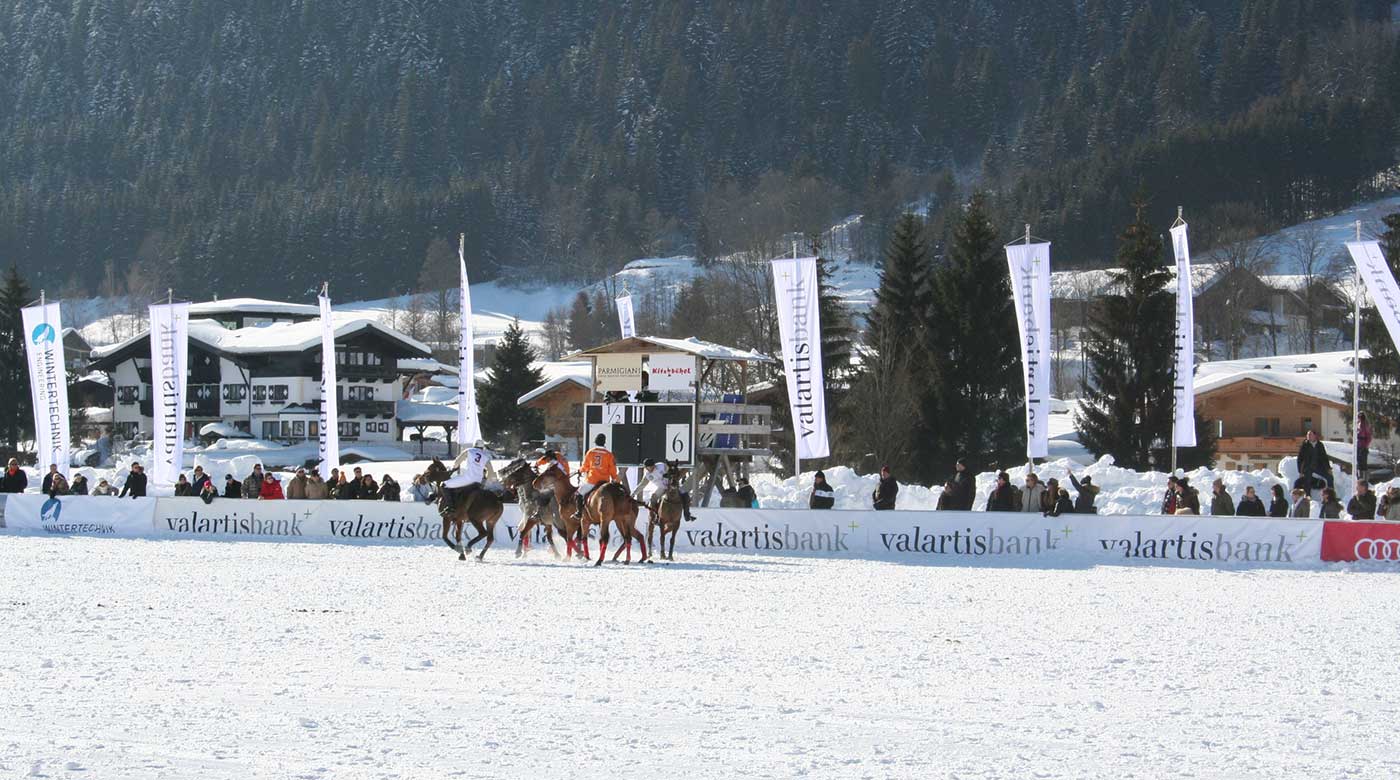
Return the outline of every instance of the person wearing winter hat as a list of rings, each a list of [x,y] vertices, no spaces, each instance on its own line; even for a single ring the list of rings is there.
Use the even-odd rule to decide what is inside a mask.
[[[967,511],[971,509],[975,499],[975,481],[967,466],[965,458],[959,457],[955,463],[955,471],[953,475],[948,481],[948,488],[945,492],[947,499],[945,505],[947,509]]]
[[[814,475],[813,487],[809,499],[809,509],[828,510],[834,508],[835,498],[834,490],[827,481],[823,471],[817,471]]]
[[[1078,491],[1074,504],[1074,512],[1081,514],[1097,514],[1095,503],[1096,497],[1100,489],[1092,483],[1092,477],[1087,475],[1081,480],[1077,479],[1071,472],[1069,476],[1072,486]]]

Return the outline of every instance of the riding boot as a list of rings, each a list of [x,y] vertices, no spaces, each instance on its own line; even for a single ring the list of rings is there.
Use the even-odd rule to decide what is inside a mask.
[[[576,516],[581,519],[584,517],[585,505],[585,500],[584,496],[580,494],[575,494]]]
[[[680,494],[684,517],[687,522],[693,522],[695,518],[691,513],[690,508],[690,498],[689,493],[683,493]]]

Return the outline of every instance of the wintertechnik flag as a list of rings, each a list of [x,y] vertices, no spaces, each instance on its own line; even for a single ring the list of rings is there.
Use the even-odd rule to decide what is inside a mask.
[[[826,457],[830,454],[825,409],[823,369],[818,301],[818,274],[816,257],[772,260],[776,306],[797,457],[802,460]]]
[[[149,307],[153,422],[153,451],[152,478],[156,485],[174,485],[182,471],[185,421],[188,341],[188,303],[155,304]]]
[[[1044,459],[1048,454],[1048,425],[1050,389],[1050,243],[1010,244],[1006,249],[1019,334],[1024,376],[1027,441],[1027,457]]]
[[[1393,343],[1400,349],[1400,288],[1391,272],[1379,243],[1375,241],[1349,242],[1346,245],[1356,265],[1374,305],[1380,314]]]
[[[319,458],[318,471],[323,479],[329,479],[331,470],[339,466],[337,386],[335,331],[330,300],[327,294],[318,297],[322,334],[322,364],[321,403],[319,423]]]
[[[631,338],[636,336],[633,303],[632,298],[629,294],[616,298],[616,304],[622,338]]]
[[[56,463],[66,478],[70,471],[69,438],[69,414],[66,375],[59,303],[48,303],[22,309],[22,323],[28,361],[34,417],[38,467],[42,473],[47,473],[49,465]]]
[[[1187,224],[1183,223],[1170,229],[1174,253],[1177,285],[1176,294],[1173,391],[1174,395],[1173,447],[1195,447],[1197,443],[1194,413],[1194,318],[1193,293]]]
[[[471,303],[468,276],[465,264],[464,243],[459,245],[460,291],[460,305],[459,370],[457,442],[463,447],[471,447],[481,436],[474,384],[474,350]]]

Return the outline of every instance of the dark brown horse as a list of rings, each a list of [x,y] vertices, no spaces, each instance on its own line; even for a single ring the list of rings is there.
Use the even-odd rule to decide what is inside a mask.
[[[452,509],[439,507],[443,514],[442,536],[444,543],[459,553],[459,560],[465,560],[466,554],[479,541],[485,538],[485,545],[476,558],[481,561],[494,542],[495,527],[504,511],[504,505],[500,496],[494,491],[483,486],[479,486],[463,497]],[[507,476],[504,486],[513,491],[530,473],[528,468],[518,468],[518,461],[505,469]],[[463,527],[469,522],[478,533],[463,546]],[[449,529],[455,529],[456,545],[449,538]],[[437,460],[428,469],[442,465]]]
[[[586,538],[590,524],[596,523],[599,527],[600,556],[594,565],[601,566],[605,558],[609,540],[609,528],[615,522],[626,541],[626,562],[630,564],[632,544],[634,540],[641,544],[641,557],[639,562],[648,562],[646,539],[636,527],[640,505],[620,483],[608,482],[597,487],[588,495],[581,530],[582,535]]]
[[[647,541],[651,543],[653,530],[660,528],[660,546],[652,548],[658,551],[661,559],[674,561],[674,550],[683,512],[682,498],[677,485],[670,485],[658,501],[654,499],[648,510],[648,520]],[[669,554],[665,543],[668,533],[671,538]]]
[[[578,514],[575,498],[578,490],[570,483],[569,478],[557,464],[551,462],[530,484],[535,491],[545,491],[553,493],[559,519],[566,542],[566,558],[572,558],[577,555],[586,559],[590,557],[586,533],[583,532],[581,519]],[[522,526],[522,539],[525,530]]]

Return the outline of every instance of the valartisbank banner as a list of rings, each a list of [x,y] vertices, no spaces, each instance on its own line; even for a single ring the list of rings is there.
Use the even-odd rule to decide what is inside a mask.
[[[1325,524],[1321,554],[1324,561],[1331,562],[1395,563],[1400,562],[1400,523],[1388,522],[1362,522],[1330,521]]]
[[[699,509],[696,521],[682,524],[676,547],[678,552],[781,554],[963,564],[1080,566],[1100,563],[1174,565],[1304,567],[1323,562],[1324,522],[1315,520],[1225,517],[1066,515],[1049,518],[1036,513]],[[41,495],[12,496],[5,515],[10,530],[177,538],[333,541],[347,543],[441,543],[442,522],[433,505],[363,501],[291,501],[217,500],[209,505],[195,498],[123,499],[76,497],[54,501]],[[1395,540],[1363,550],[1370,558],[1400,554],[1400,524],[1326,523],[1359,529],[1382,524],[1384,529],[1335,542],[1354,550],[1359,539]],[[518,508],[509,504],[496,529],[495,545],[515,547],[520,521]],[[532,544],[544,544],[543,528],[532,532]],[[612,545],[620,540],[614,528]]]

